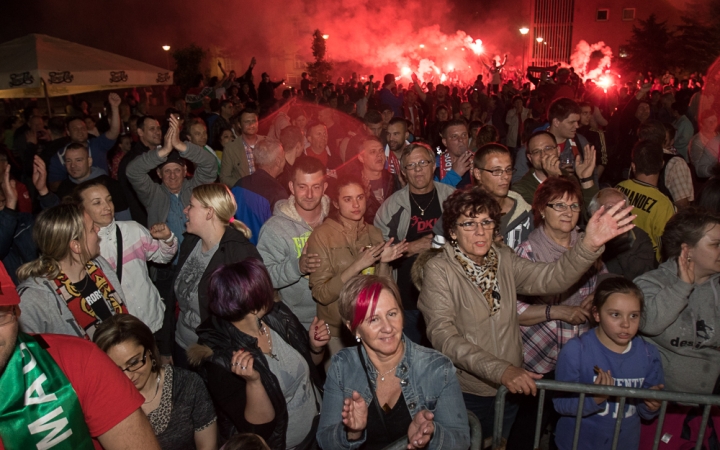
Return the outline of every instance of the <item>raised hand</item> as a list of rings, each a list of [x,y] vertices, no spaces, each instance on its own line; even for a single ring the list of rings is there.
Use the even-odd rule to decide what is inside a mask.
[[[606,372],[599,368],[600,367],[595,366],[595,371],[597,374],[596,378],[594,382],[595,385],[601,385],[614,386],[614,381],[611,374],[610,369]],[[596,403],[600,404],[607,400],[609,396],[595,395],[593,397]]]
[[[466,172],[472,168],[473,164],[473,160],[474,156],[471,152],[466,152],[455,160],[452,166],[452,170],[456,172],[461,178]]]
[[[2,190],[5,197],[5,206],[11,209],[15,209],[17,205],[18,197],[16,189],[16,184],[15,180],[10,179],[10,164],[7,164],[4,172],[2,175]]]
[[[562,175],[562,171],[560,167],[560,162],[558,154],[551,154],[549,155],[543,155],[541,162],[542,167],[548,177],[558,177]]]
[[[380,262],[387,263],[393,261],[401,257],[407,250],[409,245],[405,239],[403,241],[395,245],[391,245],[394,238],[392,238],[386,242],[382,252]]]
[[[579,179],[582,179],[592,177],[593,175],[596,164],[596,152],[594,146],[590,146],[589,144],[584,147],[583,152],[582,159],[580,155],[575,156],[575,167],[576,173]]]
[[[415,416],[408,429],[408,439],[409,443],[407,447],[410,450],[424,448],[430,441],[435,430],[434,421],[434,414],[427,410],[420,410]]]
[[[169,135],[171,129],[175,132],[171,134],[171,141],[172,147],[182,153],[187,150],[187,145],[179,139],[180,131],[180,127],[179,122],[177,118],[171,115],[169,119],[170,125],[168,132]]]
[[[109,94],[108,98],[108,102],[110,103],[112,109],[117,109],[121,103],[122,101],[121,97],[116,93],[115,94],[114,92]]]
[[[695,276],[694,269],[695,264],[690,255],[689,254],[689,247],[684,246],[678,259],[678,275],[680,279],[686,283],[690,284],[694,284],[695,280]]]
[[[357,273],[375,264],[379,261],[382,254],[385,243],[381,243],[368,248],[363,248],[360,253],[356,258],[355,262],[357,265]]]
[[[512,393],[521,393],[527,395],[531,394],[535,396],[537,392],[535,381],[544,377],[540,374],[533,373],[518,367],[510,365],[503,373],[501,377],[501,383]]]
[[[307,245],[305,245],[302,251],[301,256],[298,261],[300,273],[304,275],[313,273],[319,268],[321,264],[321,260],[318,254],[307,254]]]
[[[349,398],[344,399],[342,414],[342,421],[348,431],[348,439],[355,440],[360,437],[362,432],[367,427],[367,419],[368,407],[365,401],[357,391],[353,391],[352,396]]]
[[[631,230],[635,225],[631,222],[638,216],[630,214],[634,206],[625,206],[625,201],[617,203],[606,211],[604,206],[601,206],[599,210],[591,217],[586,228],[586,232],[583,241],[590,250],[594,252],[599,250],[605,243],[618,236]]]
[[[36,154],[33,159],[33,166],[32,181],[40,196],[47,195],[49,191],[47,187],[47,174],[45,162]]]
[[[658,410],[660,408],[662,401],[658,400],[644,399],[644,402],[646,406],[649,410],[653,412]],[[656,385],[649,388],[651,390],[661,390],[665,389],[663,384],[658,384],[660,385]]]
[[[150,233],[153,238],[159,240],[165,241],[171,237],[172,233],[168,226],[164,223],[157,223],[150,228]]]
[[[330,338],[331,338],[329,326],[324,320],[315,317],[312,322],[309,330],[310,346],[313,351],[318,352],[329,343]]]
[[[260,381],[260,373],[253,369],[254,359],[251,353],[244,350],[243,348],[233,353],[231,360],[231,371],[244,379],[248,382]]]

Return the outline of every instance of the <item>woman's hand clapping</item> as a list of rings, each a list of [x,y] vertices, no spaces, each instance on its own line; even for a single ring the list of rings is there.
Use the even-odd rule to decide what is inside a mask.
[[[311,324],[309,332],[310,346],[311,350],[317,353],[329,343],[331,336],[329,326],[324,320],[315,317]]]
[[[420,410],[415,416],[408,429],[408,439],[409,443],[407,449],[412,450],[426,447],[430,441],[435,430],[434,421],[434,414],[427,410]]]
[[[342,415],[342,421],[348,431],[348,440],[356,440],[360,438],[364,429],[366,428],[367,424],[368,407],[365,401],[357,391],[353,391],[351,398],[344,399]]]

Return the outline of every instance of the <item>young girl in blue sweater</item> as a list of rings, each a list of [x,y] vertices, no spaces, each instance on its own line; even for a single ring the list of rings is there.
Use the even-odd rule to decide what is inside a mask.
[[[596,288],[593,303],[593,314],[598,327],[569,341],[560,353],[556,368],[556,380],[569,382],[660,390],[663,386],[664,378],[659,353],[655,346],[636,336],[643,308],[643,294],[635,284],[623,278],[617,277],[602,281]],[[618,409],[618,399],[603,396],[585,396],[578,449],[598,450],[611,448]],[[657,415],[661,403],[657,401],[626,398],[618,445],[620,450],[638,450],[640,436],[640,419],[651,419]],[[560,394],[553,400],[555,408],[562,416],[556,428],[556,443],[560,450],[570,450],[572,446],[578,402],[578,394]]]

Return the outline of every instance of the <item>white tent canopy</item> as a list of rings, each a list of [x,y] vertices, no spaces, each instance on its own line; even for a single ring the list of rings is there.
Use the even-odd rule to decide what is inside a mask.
[[[47,96],[52,97],[95,91],[154,85],[172,85],[172,73],[168,70],[122,56],[75,43],[40,34],[29,35],[0,44],[0,98],[35,98],[44,97],[43,80],[47,87]]]

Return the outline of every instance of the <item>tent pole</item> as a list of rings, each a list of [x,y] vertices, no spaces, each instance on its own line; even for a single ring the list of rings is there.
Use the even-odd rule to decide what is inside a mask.
[[[49,95],[47,87],[47,84],[43,78],[41,77],[40,79],[43,86],[48,114],[48,115],[51,119],[53,116],[52,108],[51,108]]]

